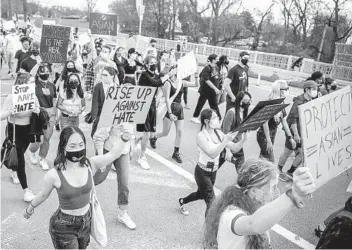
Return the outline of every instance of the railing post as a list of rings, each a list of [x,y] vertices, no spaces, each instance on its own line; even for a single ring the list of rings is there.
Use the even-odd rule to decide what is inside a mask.
[[[292,63],[293,59],[292,61],[293,57],[291,54],[288,59],[287,65],[286,69],[289,70],[290,70]]]

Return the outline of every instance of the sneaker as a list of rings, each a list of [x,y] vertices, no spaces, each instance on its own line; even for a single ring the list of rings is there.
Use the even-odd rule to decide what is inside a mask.
[[[155,136],[149,139],[150,140],[150,144],[153,149],[157,148],[156,147],[156,143],[157,139]]]
[[[31,202],[35,197],[35,196],[32,191],[27,188],[25,191],[24,196],[24,201],[27,202]]]
[[[178,163],[182,163],[182,158],[181,160],[180,153],[178,152],[174,152],[172,156],[172,160],[173,159]]]
[[[193,119],[192,117],[190,121],[194,123],[199,124],[201,123],[199,119],[195,117],[193,117]]]
[[[18,178],[17,173],[16,171],[12,171],[10,174],[12,180],[14,184],[19,184],[20,183]]]
[[[117,221],[118,221],[123,224],[128,228],[132,230],[136,229],[136,225],[127,213],[126,211],[122,211],[121,213],[120,211],[117,217]]]
[[[60,131],[60,126],[58,122],[56,125],[55,123],[55,127],[56,131]]]
[[[282,172],[280,172],[279,176],[279,180],[284,181],[282,182],[286,182],[290,181],[290,179],[286,173]]]
[[[184,107],[186,109],[191,109],[191,107],[190,106],[186,104]]]
[[[179,199],[180,211],[183,215],[188,216],[189,215],[189,211],[185,208],[185,206],[181,201],[181,199]]]
[[[41,165],[42,169],[46,171],[50,169],[50,168],[45,158],[41,158],[40,163],[40,167]]]
[[[38,162],[38,157],[37,152],[31,152],[30,150],[30,160],[32,164],[33,165],[37,165],[39,161]]]
[[[149,165],[145,156],[144,157],[140,157],[137,162],[140,167],[145,170],[149,170],[150,169],[150,165]]]

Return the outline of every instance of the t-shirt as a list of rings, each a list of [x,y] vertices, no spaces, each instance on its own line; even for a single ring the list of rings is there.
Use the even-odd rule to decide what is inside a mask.
[[[20,67],[20,69],[22,69],[29,73],[30,73],[33,68],[34,68],[37,63],[38,62],[30,57],[29,57],[25,59],[21,62]]]
[[[21,44],[19,38],[20,37],[15,34],[10,34],[5,37],[5,43],[7,51],[10,52],[14,53],[19,49],[21,48]]]
[[[241,91],[247,91],[248,89],[248,69],[247,67],[243,68],[239,65],[236,65],[230,69],[227,76],[231,81],[230,86],[232,93],[236,96]],[[228,94],[227,96],[227,100],[231,100],[231,98]],[[240,78],[241,76],[241,80]]]
[[[16,74],[19,71],[21,63],[23,60],[31,56],[31,53],[28,51],[26,52],[22,50],[18,50],[15,55],[15,57],[18,61],[16,68]]]
[[[39,102],[40,106],[40,107],[47,108],[53,108],[54,103],[53,100],[58,97],[57,96],[55,86],[53,83],[47,82],[45,87],[39,82],[37,82],[36,85],[35,92]]]
[[[285,109],[284,109],[269,120],[268,122],[269,132],[276,131],[278,126],[279,125],[283,118],[287,116],[287,113]],[[260,133],[264,133],[264,129],[262,125],[258,131]]]
[[[220,218],[218,231],[217,238],[218,245],[218,249],[246,249],[247,243],[247,241],[246,236],[240,236],[235,233],[232,223],[233,219],[237,218],[241,216],[246,215],[246,213],[238,208],[239,207],[233,206],[231,205],[225,209]]]
[[[199,93],[205,92],[206,93],[212,92],[210,93],[215,93],[213,89],[207,84],[207,81],[210,80],[218,89],[220,81],[220,77],[218,69],[216,67],[214,68],[209,65],[208,65],[206,66],[205,66],[200,74],[200,84]]]

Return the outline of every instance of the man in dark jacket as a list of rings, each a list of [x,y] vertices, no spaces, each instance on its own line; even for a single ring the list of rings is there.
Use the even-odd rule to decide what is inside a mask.
[[[304,88],[304,93],[294,98],[293,99],[293,105],[287,117],[287,123],[290,129],[291,133],[290,135],[286,135],[285,149],[279,160],[278,167],[280,172],[279,179],[282,181],[289,181],[292,177],[293,173],[302,162],[303,156],[303,152],[301,146],[301,136],[299,123],[299,119],[298,106],[308,102],[317,97],[318,93],[318,84],[311,80],[309,80],[304,83],[303,90]],[[286,174],[282,170],[288,158],[294,151],[295,153],[295,159],[293,162],[291,167]],[[293,143],[292,139],[295,141]]]

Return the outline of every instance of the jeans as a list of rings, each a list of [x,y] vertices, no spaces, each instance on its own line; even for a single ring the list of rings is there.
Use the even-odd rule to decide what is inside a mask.
[[[222,119],[221,116],[218,106],[217,95],[214,93],[216,92],[202,92],[199,97],[198,100],[197,105],[194,112],[193,117],[199,117],[200,113],[202,110],[206,101],[208,101],[210,108],[214,110],[217,114],[220,120]]]
[[[45,159],[48,153],[50,145],[50,143],[49,143],[53,133],[53,129],[55,125],[55,122],[56,116],[54,113],[53,108],[48,108],[46,109],[50,118],[47,129],[42,132],[44,132],[44,136],[43,141],[40,147],[39,156],[44,159]]]
[[[52,216],[50,219],[49,230],[53,244],[56,249],[86,249],[90,242],[91,224],[91,211],[89,210],[85,215],[81,216],[75,216],[63,213],[59,208]]]
[[[274,153],[273,150],[270,152],[268,152],[267,147],[267,140],[264,132],[262,131],[258,131],[257,134],[257,141],[260,148],[260,153],[259,157],[267,160],[274,163],[275,161]],[[274,144],[275,139],[277,130],[276,129],[274,130],[270,130],[269,132],[271,141],[274,146]]]
[[[114,161],[113,163],[115,167],[117,175],[118,195],[118,205],[120,206],[124,205],[128,205],[129,192],[128,183],[129,179],[129,175],[130,159],[129,154],[124,154]],[[98,185],[102,183],[106,178],[111,169],[112,165],[113,164],[109,164],[103,172],[101,170],[97,170],[97,171],[94,176],[94,181],[95,185]],[[107,152],[110,152],[105,149],[104,150],[104,154],[109,153]]]
[[[61,129],[65,129],[63,128],[70,126],[74,126],[78,127],[79,125],[79,116],[73,117],[65,117],[63,114],[60,119],[60,125]]]
[[[206,209],[205,216],[207,215],[212,202],[215,198],[215,195],[213,187],[216,179],[216,176],[217,172],[208,172],[202,169],[197,165],[194,172],[195,178],[196,184],[197,182],[198,189],[197,191],[192,193],[183,199],[183,203],[186,204],[190,202],[191,202],[202,199],[205,201],[207,207]]]
[[[30,125],[24,125],[26,126],[19,125],[15,125],[15,140],[17,153],[18,163],[17,175],[21,185],[22,189],[24,189],[28,188],[25,169],[25,159],[24,154],[26,151],[29,145],[29,137]],[[13,124],[9,122],[8,123],[7,129],[8,137],[11,141],[13,138]]]

